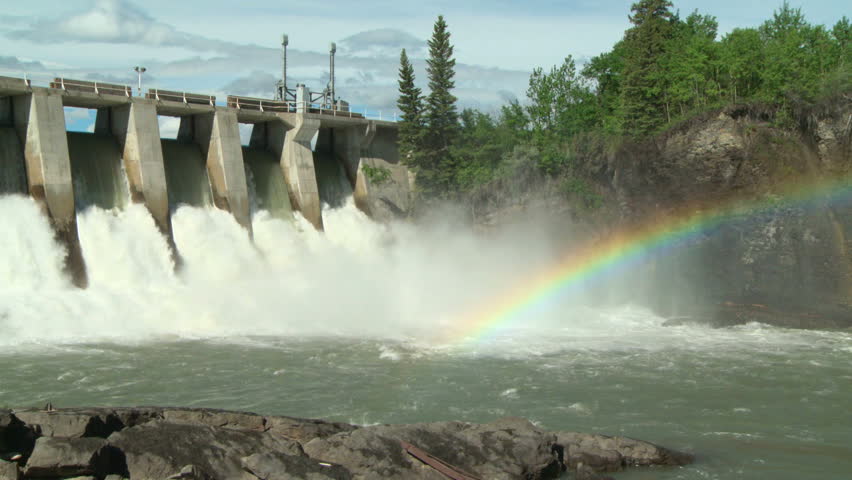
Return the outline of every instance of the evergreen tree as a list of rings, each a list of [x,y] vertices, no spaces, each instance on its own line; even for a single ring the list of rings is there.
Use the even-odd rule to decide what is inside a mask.
[[[622,99],[624,119],[624,130],[628,135],[639,136],[652,132],[667,120],[666,76],[662,61],[668,43],[673,34],[673,16],[670,10],[672,3],[667,0],[641,0],[632,5],[630,19],[634,26],[625,33],[625,53],[622,90]]]
[[[436,192],[446,192],[454,188],[454,176],[455,165],[449,148],[457,136],[459,128],[456,98],[450,91],[454,88],[455,62],[453,55],[453,47],[450,42],[450,34],[443,16],[439,16],[435,23],[432,37],[429,41],[429,57],[427,61],[427,70],[430,92],[427,98],[424,116],[427,127],[424,138],[423,153],[424,157],[420,174],[426,174],[423,186]]]
[[[400,56],[399,81],[399,96],[397,105],[401,112],[401,117],[399,123],[399,149],[402,161],[407,165],[416,168],[423,132],[423,122],[422,118],[423,108],[423,99],[421,93],[421,89],[415,86],[415,77],[413,67],[409,60],[405,49],[402,49]]]

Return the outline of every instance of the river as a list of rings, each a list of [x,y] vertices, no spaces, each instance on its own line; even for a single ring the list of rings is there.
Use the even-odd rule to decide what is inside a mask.
[[[682,468],[620,473],[619,479],[848,478],[852,464],[852,333],[790,330],[755,324],[719,329],[693,325],[663,327],[664,319],[637,305],[588,306],[581,295],[566,298],[488,333],[448,337],[442,333],[480,304],[491,302],[552,260],[561,243],[526,227],[483,238],[445,218],[420,225],[374,225],[350,203],[324,212],[325,234],[316,233],[304,220],[285,221],[261,211],[254,216],[254,243],[228,214],[211,208],[180,206],[173,215],[175,237],[185,268],[174,274],[166,245],[143,206],[133,205],[112,212],[93,206],[77,216],[91,287],[75,290],[62,273],[62,253],[34,202],[25,196],[0,196],[0,378],[0,407],[39,406],[49,401],[56,406],[170,405],[225,408],[368,424],[448,420],[487,421],[506,416],[524,416],[548,430],[574,430],[635,437],[697,454],[696,464]]]

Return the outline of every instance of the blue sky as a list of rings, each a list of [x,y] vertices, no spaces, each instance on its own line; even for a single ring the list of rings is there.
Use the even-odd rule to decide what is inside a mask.
[[[338,42],[337,91],[350,102],[388,111],[394,108],[399,50],[405,46],[413,57],[419,82],[425,83],[425,44],[437,14],[443,14],[449,25],[458,63],[456,93],[462,104],[490,110],[512,98],[523,98],[530,71],[537,66],[550,67],[570,54],[581,62],[610,48],[627,27],[631,0],[524,0],[417,1],[403,0],[326,0],[322,2],[303,0],[256,1],[212,0],[29,0],[25,2],[5,2],[0,15],[0,75],[29,75],[40,85],[53,75],[135,84],[134,65],[146,65],[145,86],[224,95],[228,93],[269,97],[280,70],[279,49],[281,32],[290,34],[289,76],[292,84],[298,80],[319,91],[327,82],[329,41]],[[711,2],[675,1],[675,8],[685,14],[695,9],[717,16],[722,34],[736,27],[755,26],[770,17],[781,1],[721,0]],[[849,3],[837,0],[790,1],[792,6],[801,6],[810,22],[832,24],[843,15],[852,16]]]

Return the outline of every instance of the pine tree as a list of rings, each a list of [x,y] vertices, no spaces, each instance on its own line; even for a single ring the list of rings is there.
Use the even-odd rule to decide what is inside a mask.
[[[399,96],[397,105],[402,114],[399,123],[399,148],[402,160],[406,165],[417,168],[423,132],[423,100],[420,89],[415,86],[415,77],[413,67],[409,60],[405,48],[400,53],[399,84]]]
[[[454,87],[455,61],[452,57],[454,48],[450,43],[450,34],[443,16],[439,16],[435,24],[432,37],[429,41],[429,57],[427,61],[427,70],[430,92],[426,100],[425,119],[427,126],[424,139],[423,152],[424,158],[420,174],[428,173],[423,179],[428,189],[445,192],[454,188],[455,167],[450,148],[459,131],[458,116],[456,104],[457,99],[450,92]]]
[[[673,33],[671,2],[667,0],[642,0],[632,5],[630,19],[634,26],[626,32],[624,42],[626,51],[622,86],[623,122],[625,133],[634,136],[640,136],[652,132],[666,121],[666,76],[661,62],[665,53],[666,46]]]

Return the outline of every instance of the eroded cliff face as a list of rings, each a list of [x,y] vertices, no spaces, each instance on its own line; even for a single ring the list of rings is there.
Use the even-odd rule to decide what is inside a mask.
[[[824,184],[852,173],[852,97],[847,96],[831,103],[798,113],[799,128],[780,128],[769,121],[771,114],[736,106],[686,123],[646,144],[622,148],[609,165],[612,171],[611,187],[625,223],[649,221],[654,216],[685,209],[710,211],[731,199],[754,206],[728,218],[719,226],[709,229],[674,254],[658,257],[645,266],[652,272],[655,292],[648,292],[646,299],[663,314],[708,320],[718,324],[759,321],[778,325],[811,328],[849,328],[852,324],[852,203],[848,195],[826,195],[830,190],[815,188],[813,194],[792,202],[783,195],[794,184]]]
[[[544,211],[557,221],[570,220],[586,241],[640,225],[663,225],[670,217],[717,211],[720,205],[743,204],[749,207],[680,244],[626,272],[597,295],[606,301],[640,300],[664,315],[684,322],[693,320],[725,325],[754,321],[800,328],[852,328],[852,199],[850,195],[808,196],[805,201],[790,201],[787,194],[791,186],[823,183],[852,175],[852,94],[804,109],[785,121],[771,107],[733,106],[691,119],[647,142],[623,144],[616,150],[595,147],[576,155],[578,172],[587,177],[604,201],[597,209],[583,208],[555,186],[560,180],[545,180],[519,194],[510,194],[498,184],[492,188],[473,220],[490,226]]]

